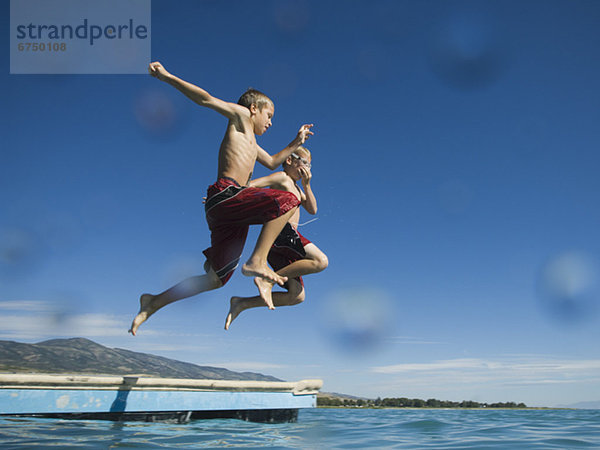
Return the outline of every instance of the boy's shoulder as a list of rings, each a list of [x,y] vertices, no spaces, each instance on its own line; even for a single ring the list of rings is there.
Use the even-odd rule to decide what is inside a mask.
[[[259,187],[267,187],[281,189],[286,190],[290,188],[293,181],[284,171],[278,171],[265,176],[250,181],[250,186]]]
[[[283,170],[279,170],[281,171],[273,172],[271,175],[272,178],[283,181],[284,180],[288,180],[288,179],[293,181],[291,177]]]
[[[283,171],[281,171],[283,179],[284,179],[295,185],[296,183],[296,182],[287,172]]]
[[[272,174],[272,179],[274,182],[287,190],[292,190],[296,184],[293,178],[289,175],[283,170],[281,170]]]

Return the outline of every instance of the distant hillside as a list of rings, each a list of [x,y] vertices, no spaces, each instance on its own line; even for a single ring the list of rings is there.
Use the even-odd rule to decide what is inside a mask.
[[[364,397],[359,397],[346,394],[344,394],[333,392],[319,392],[317,397],[324,398],[336,399],[345,400],[351,400],[353,401],[361,399],[364,400],[371,400]]]
[[[83,338],[49,340],[35,344],[30,344],[0,340],[0,372],[32,372],[82,374],[111,374],[115,375],[134,374],[143,374],[151,376],[182,378],[240,380],[282,381],[274,377],[250,372],[238,373],[221,368],[202,366],[148,354],[116,348],[109,348]]]

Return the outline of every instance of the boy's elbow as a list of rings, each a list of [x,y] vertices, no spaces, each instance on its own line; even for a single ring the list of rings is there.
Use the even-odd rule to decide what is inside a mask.
[[[272,160],[264,157],[260,157],[260,154],[256,161],[265,167],[270,170],[274,170],[275,168],[274,164],[273,164]]]
[[[216,110],[219,110],[219,104],[218,99],[207,93],[203,94],[199,94],[197,97],[196,102],[201,106]]]
[[[193,92],[188,95],[197,105],[213,109],[216,109],[213,100],[212,102],[212,98],[209,94],[208,97],[197,92]]]

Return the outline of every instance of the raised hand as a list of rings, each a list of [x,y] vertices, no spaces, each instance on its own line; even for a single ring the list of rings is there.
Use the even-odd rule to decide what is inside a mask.
[[[312,177],[311,169],[305,166],[301,166],[299,169],[299,172],[301,176],[301,181],[304,186],[308,185],[309,184]]]
[[[160,62],[153,62],[149,64],[148,70],[150,74],[151,75],[162,81],[166,81],[165,80],[169,74]]]
[[[304,144],[307,139],[312,135],[314,135],[314,134],[311,130],[311,128],[315,125],[313,124],[304,124],[299,130],[297,138],[299,139],[300,143],[300,144]]]

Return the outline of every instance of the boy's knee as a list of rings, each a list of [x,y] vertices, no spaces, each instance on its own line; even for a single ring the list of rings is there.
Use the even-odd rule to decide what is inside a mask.
[[[301,283],[295,279],[290,282],[288,282],[288,292],[291,298],[293,298],[296,303],[301,303],[304,299],[304,289]]]
[[[302,303],[305,299],[305,291],[302,287],[300,291],[296,296],[295,299],[295,304],[297,304]]]
[[[210,288],[212,289],[216,289],[222,287],[224,283],[222,281],[207,261],[206,261],[204,265],[204,268],[208,277],[209,277],[210,283]]]
[[[211,284],[209,290],[212,290],[220,288],[225,284],[219,278],[215,273],[215,276],[211,276],[210,281]]]
[[[216,276],[212,281],[212,285],[213,289],[217,289],[222,287],[223,286],[223,282]]]
[[[327,268],[329,263],[328,260],[327,256],[324,254],[322,254],[317,257],[316,261],[316,265],[318,270],[321,271]]]

